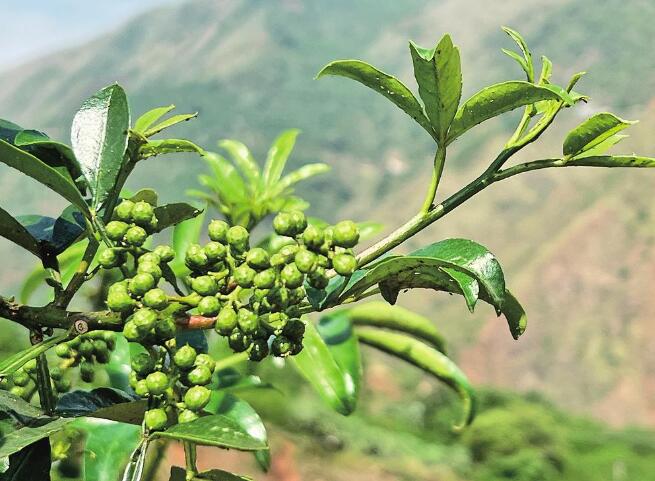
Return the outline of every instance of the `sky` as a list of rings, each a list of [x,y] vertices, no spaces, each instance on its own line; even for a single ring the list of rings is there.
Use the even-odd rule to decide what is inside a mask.
[[[60,49],[75,45],[111,30],[133,16],[155,6],[172,3],[180,0],[24,0],[20,1],[10,0],[0,0],[0,19],[2,26],[0,34],[0,71],[8,69]]]

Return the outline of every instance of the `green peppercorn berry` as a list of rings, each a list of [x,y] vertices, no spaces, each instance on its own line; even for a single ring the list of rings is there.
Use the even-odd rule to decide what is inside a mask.
[[[246,288],[252,287],[254,279],[256,272],[250,267],[246,264],[242,264],[242,265],[235,269],[233,272],[234,281],[241,287]]]
[[[98,258],[98,262],[100,266],[106,269],[110,269],[118,266],[123,263],[125,259],[123,255],[118,251],[114,249],[106,249],[99,254]]]
[[[295,255],[300,249],[299,245],[294,243],[295,244],[286,245],[281,248],[278,252],[280,254],[284,257],[287,263],[292,261]]]
[[[252,248],[247,254],[246,257],[246,261],[251,268],[258,270],[262,270],[267,269],[270,265],[270,260],[268,252],[262,248]]]
[[[268,289],[272,288],[275,284],[277,278],[277,274],[275,270],[271,268],[259,272],[255,275],[253,279],[253,283],[256,288],[263,289]]]
[[[22,387],[16,385],[12,387],[9,392],[13,395],[17,397],[21,397],[22,398],[25,394],[25,389]]]
[[[115,312],[126,313],[131,312],[135,306],[135,302],[127,292],[112,292],[110,291],[108,295],[107,301],[107,305],[110,310]]]
[[[271,290],[267,296],[267,299],[272,305],[283,309],[287,307],[289,303],[289,289],[284,287],[280,287]]]
[[[298,319],[290,319],[283,328],[282,333],[284,336],[292,340],[300,340],[303,338],[305,331],[305,323]]]
[[[211,296],[215,295],[218,291],[218,286],[216,280],[211,276],[205,275],[191,279],[191,287],[194,291],[203,296]]]
[[[194,386],[187,391],[184,396],[184,402],[188,410],[197,411],[195,412],[202,410],[208,403],[210,399],[211,391],[207,388],[203,386]]]
[[[195,360],[197,356],[196,350],[192,346],[188,345],[184,345],[177,350],[173,358],[174,362],[179,368],[184,369],[191,369],[194,365]]]
[[[216,366],[216,362],[211,356],[207,354],[202,353],[198,354],[194,363],[195,366],[206,366],[212,374],[214,371]]]
[[[159,222],[156,216],[154,214],[147,226],[145,226],[147,232],[152,233],[153,233],[157,232],[157,228],[159,224]]]
[[[154,210],[153,206],[148,203],[144,201],[140,201],[135,203],[132,209],[132,218],[134,223],[141,226],[145,227],[149,225],[154,214]]]
[[[257,315],[251,311],[245,308],[241,308],[238,312],[237,322],[239,327],[243,333],[247,334],[251,334],[255,332],[259,326],[259,323]]]
[[[158,317],[157,313],[153,310],[149,308],[141,308],[136,311],[132,317],[132,321],[138,330],[143,334],[147,334],[150,330],[154,328],[157,321]]]
[[[82,361],[80,364],[80,377],[82,381],[89,383],[93,382],[95,376],[95,372],[93,364],[87,361]]]
[[[15,371],[12,376],[12,380],[15,386],[26,387],[30,380],[29,376],[24,370],[20,369],[20,370]]]
[[[72,385],[71,381],[68,379],[62,379],[53,382],[55,388],[58,393],[63,393],[67,392],[71,389]]]
[[[318,227],[313,225],[309,225],[303,232],[302,239],[306,247],[314,251],[319,251],[324,242],[324,235],[323,230]]]
[[[156,284],[161,279],[162,275],[162,270],[158,263],[150,262],[139,262],[137,269],[137,273],[146,273],[152,275]]]
[[[147,375],[146,380],[148,390],[151,394],[156,396],[159,395],[164,394],[169,385],[169,380],[168,376],[164,373],[160,371],[156,371]]]
[[[300,287],[304,281],[304,275],[297,267],[295,263],[291,263],[286,265],[281,272],[281,279],[286,287],[293,289]]]
[[[229,228],[226,235],[227,241],[231,249],[239,253],[244,252],[248,250],[249,240],[249,233],[244,227],[237,225]]]
[[[322,254],[318,254],[317,257],[317,265],[324,268],[328,268],[330,265],[330,261],[328,257]]]
[[[290,356],[294,356],[300,353],[303,349],[303,343],[300,341],[292,340],[291,343],[291,347],[289,353]]]
[[[294,289],[290,289],[289,294],[289,300],[290,304],[298,304],[303,301],[306,297],[306,292],[304,288],[305,287],[299,287]]]
[[[275,217],[273,221],[273,227],[275,231],[278,235],[285,236],[293,236],[295,227],[294,222],[292,217],[289,213],[285,212],[279,212]]]
[[[154,288],[146,292],[143,297],[143,304],[147,307],[157,310],[162,310],[166,308],[169,304],[168,297],[162,289],[158,288]]]
[[[155,248],[153,252],[158,255],[162,262],[167,263],[171,261],[175,258],[175,253],[172,247],[165,245],[160,245]]]
[[[312,252],[305,249],[300,249],[295,255],[294,261],[299,271],[303,273],[309,273],[316,269],[317,265],[317,256]]]
[[[328,246],[332,246],[334,234],[334,227],[332,226],[328,226],[323,230],[325,242]]]
[[[302,233],[307,227],[307,220],[305,214],[301,211],[296,210],[288,212],[290,216],[293,226],[293,235],[297,235]]]
[[[204,385],[208,384],[211,380],[212,373],[207,366],[195,366],[192,370],[188,372],[187,377],[188,382],[192,385]]]
[[[185,257],[185,263],[190,270],[199,271],[205,269],[210,263],[208,258],[206,254],[201,246],[197,244],[193,244],[188,247]]]
[[[147,252],[138,257],[138,264],[145,263],[153,263],[159,265],[161,262],[161,258],[157,253],[153,252]]]
[[[198,415],[192,411],[187,409],[185,409],[178,413],[178,423],[186,423],[191,422],[197,419],[198,419]]]
[[[227,243],[227,233],[229,229],[229,225],[225,222],[220,220],[212,220],[208,226],[208,234],[211,240],[216,242]]]
[[[346,248],[351,248],[355,246],[359,240],[359,231],[357,225],[352,221],[346,220],[338,223],[334,226],[333,237],[334,245]]]
[[[63,378],[63,372],[60,368],[55,366],[55,367],[50,368],[50,376],[54,381],[59,380]]]
[[[109,360],[110,355],[109,350],[107,344],[104,340],[100,339],[94,339],[93,341],[94,353],[96,362],[102,364],[106,364]]]
[[[224,306],[220,311],[217,317],[216,321],[215,328],[218,333],[222,335],[226,335],[230,334],[237,325],[237,314],[235,310],[230,306]]]
[[[133,202],[129,200],[123,200],[114,210],[113,214],[116,219],[129,223],[132,222],[132,210],[134,206]]]
[[[31,359],[24,364],[22,368],[26,373],[31,374],[35,374],[37,369],[37,363],[36,359]]]
[[[357,267],[357,261],[355,257],[351,254],[345,253],[339,253],[334,256],[332,260],[333,266],[336,272],[341,275],[345,276],[349,276],[353,274]]]
[[[128,383],[130,387],[135,388],[139,379],[138,375],[133,371],[129,371],[128,376]]]
[[[146,411],[144,417],[145,424],[148,429],[154,431],[163,430],[166,426],[168,422],[168,417],[165,410],[160,408],[157,408]]]
[[[57,356],[61,358],[67,359],[72,357],[73,353],[72,350],[68,344],[69,343],[62,343],[55,346],[55,347],[54,351]]]
[[[310,273],[308,277],[308,281],[311,286],[316,289],[324,289],[329,284],[329,279],[326,274],[325,269],[319,266],[314,272]]]
[[[228,336],[228,343],[231,349],[236,352],[242,352],[248,349],[252,342],[252,337],[242,332],[238,329],[236,329]]]
[[[109,350],[112,351],[115,349],[116,339],[116,335],[114,332],[110,331],[101,331],[100,337],[105,341],[107,345]]]
[[[145,352],[141,352],[132,358],[130,364],[133,371],[137,373],[137,376],[144,377],[153,372],[155,368],[155,362],[153,358],[149,354]]]
[[[253,341],[251,348],[249,352],[249,358],[251,361],[258,362],[266,358],[269,353],[269,349],[267,341],[262,339]]]
[[[211,241],[204,246],[203,250],[208,259],[211,263],[215,263],[225,258],[227,254],[227,248],[223,244],[219,242]]]
[[[273,267],[278,267],[283,265],[287,262],[286,261],[285,257],[279,253],[276,253],[271,256],[270,257],[270,265]]]
[[[210,296],[204,296],[200,301],[197,306],[198,312],[201,316],[210,317],[216,316],[219,311],[221,306],[219,301],[216,297]]]
[[[108,236],[110,240],[117,241],[121,241],[131,227],[127,223],[120,221],[110,221],[105,227]]]
[[[260,323],[270,332],[276,332],[281,331],[286,324],[289,317],[284,313],[280,312],[275,312],[262,317]]]
[[[169,316],[159,320],[155,326],[155,334],[159,340],[166,341],[175,337],[177,331],[177,327],[175,322],[173,318]]]
[[[81,343],[79,349],[80,354],[86,359],[91,359],[94,353],[94,348],[93,343],[92,341],[88,339],[84,339]]]
[[[273,354],[278,357],[284,357],[288,356],[291,350],[291,341],[287,338],[283,336],[276,336],[271,345],[271,350]]]
[[[156,281],[152,274],[146,273],[137,273],[129,282],[128,286],[129,292],[133,295],[137,297],[141,297],[147,292],[152,289],[156,286]]]
[[[140,397],[144,398],[149,396],[149,391],[147,385],[146,379],[142,379],[137,382],[135,387],[134,390],[136,394]]]
[[[144,244],[148,236],[147,232],[143,228],[139,226],[131,226],[125,234],[125,242],[129,245],[138,247]]]
[[[127,321],[123,327],[123,334],[127,341],[132,342],[138,342],[143,339],[143,335],[132,321]]]

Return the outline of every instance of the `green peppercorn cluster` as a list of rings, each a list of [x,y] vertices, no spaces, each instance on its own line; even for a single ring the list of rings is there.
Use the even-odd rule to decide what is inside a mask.
[[[79,367],[79,375],[81,380],[88,383],[93,382],[95,378],[96,364],[105,364],[109,362],[112,351],[116,348],[116,334],[110,331],[93,331],[76,337],[69,341],[56,346],[54,352],[61,360],[57,367],[51,368],[50,373],[55,389],[59,392],[67,392],[71,386],[71,381],[64,376],[70,368]]]
[[[37,364],[35,359],[32,359],[25,364],[19,369],[6,378],[0,379],[0,389],[8,391],[12,394],[25,400],[29,401],[37,390],[36,384],[37,380],[36,369],[37,371]]]

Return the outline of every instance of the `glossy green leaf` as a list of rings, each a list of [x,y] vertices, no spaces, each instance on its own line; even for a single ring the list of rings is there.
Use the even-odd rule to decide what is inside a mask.
[[[215,469],[207,471],[204,471],[195,476],[192,481],[253,481],[251,477],[242,476],[222,470]],[[169,481],[187,481],[185,469],[176,466],[172,466],[171,469]]]
[[[582,166],[605,167],[624,167],[647,168],[655,167],[655,158],[628,155],[616,156],[604,155],[606,156],[592,156],[572,159],[566,162],[566,166]]]
[[[151,157],[170,153],[193,152],[203,155],[205,150],[190,141],[182,139],[164,139],[162,140],[151,140],[140,147],[139,152],[140,158],[145,159]]]
[[[594,148],[619,132],[637,122],[624,120],[611,113],[603,112],[595,115],[586,120],[569,132],[564,141],[563,150],[564,155],[571,157]]]
[[[216,389],[227,392],[237,392],[255,389],[269,389],[274,390],[276,389],[271,383],[265,382],[258,376],[254,375],[243,375],[237,371],[233,370],[221,370],[218,376],[218,384],[216,385]]]
[[[551,89],[550,86],[539,86],[523,81],[509,81],[487,87],[476,93],[463,104],[457,112],[451,126],[448,137],[448,142],[451,142],[473,127],[489,119],[522,106],[533,104],[539,101],[548,100],[559,100],[569,104],[571,100],[564,90]]]
[[[82,175],[80,166],[72,150],[69,146],[51,139],[45,134],[39,131],[33,130],[23,130],[17,134],[13,142],[14,145],[30,153],[41,160],[48,165],[56,169],[61,173],[66,173],[66,177],[70,176],[70,180],[75,180]]]
[[[192,442],[196,444],[207,445],[244,451],[254,451],[268,449],[268,445],[260,440],[250,435],[236,422],[227,416],[217,414],[201,417],[191,422],[174,425],[165,431],[156,432],[151,435],[152,438],[161,438]]]
[[[343,311],[354,326],[369,326],[393,330],[406,333],[424,341],[428,343],[446,355],[445,344],[445,340],[441,334],[430,320],[414,312],[399,306],[392,306],[385,302],[379,301],[376,301],[358,305]]]
[[[169,227],[180,224],[182,222],[195,218],[203,213],[204,211],[186,203],[173,203],[157,207],[156,207],[154,211],[158,221],[155,232],[159,232]]]
[[[87,391],[78,390],[63,394],[58,401],[55,412],[63,417],[78,417],[87,416],[125,423],[136,424],[141,424],[148,403],[135,396],[114,388],[102,387]]]
[[[242,143],[235,140],[225,139],[218,142],[218,146],[228,152],[233,162],[244,177],[248,180],[252,187],[256,189],[260,186],[261,178],[261,173],[258,165],[252,156],[248,148]]]
[[[171,104],[172,105],[161,107],[155,108],[143,114],[135,121],[134,125],[133,130],[142,134],[143,134],[158,120],[164,115],[173,110],[176,106]]]
[[[51,457],[51,448],[49,439],[43,438],[33,443],[19,451],[9,456],[9,465],[7,470],[0,475],[1,481],[25,481],[29,480],[50,481]]]
[[[542,55],[542,68],[538,82],[541,85],[548,83],[552,74],[552,63],[548,57]]]
[[[117,179],[122,167],[127,146],[130,117],[127,99],[125,92],[119,85],[115,84],[101,90],[85,101],[74,117],[71,129],[71,140],[74,153],[82,169],[82,173],[88,184],[92,197],[92,207],[96,212],[102,207],[107,199],[119,193],[115,192]]]
[[[278,136],[271,146],[268,152],[264,168],[263,175],[264,184],[268,187],[272,187],[280,178],[287,162],[288,158],[294,147],[298,135],[300,131],[296,129],[291,129],[283,132]]]
[[[447,274],[459,287],[459,289],[464,297],[468,308],[470,312],[473,312],[479,297],[479,284],[475,278],[470,276],[467,274],[452,268],[444,267],[440,268],[440,270]]]
[[[444,35],[436,47],[431,50],[420,49],[414,44],[410,42],[410,50],[414,67],[414,73],[419,89],[419,95],[423,101],[426,113],[440,141],[445,141],[448,130],[457,110],[461,96],[462,86],[462,78],[459,51],[453,44],[450,35]]]
[[[135,425],[119,423],[110,423],[103,421],[87,419],[76,421],[76,426],[80,427],[86,432],[86,437],[84,453],[84,472],[86,481],[114,481],[118,480],[126,465],[131,453],[138,444],[140,436],[140,427]]]
[[[35,215],[18,216],[16,219],[29,233],[37,242],[41,249],[42,255],[47,255],[51,256],[60,254],[76,241],[84,232],[86,228],[83,214],[75,208],[68,208],[63,211],[61,216],[56,219],[50,217]]]
[[[531,53],[525,41],[520,33],[508,27],[505,26],[501,29],[514,40],[523,54],[523,58],[519,57],[514,59],[519,62],[526,73],[527,79],[530,83],[534,81],[534,68]],[[503,48],[503,52],[509,55],[511,53]],[[514,58],[511,54],[510,56]]]
[[[328,64],[318,73],[316,78],[320,78],[326,75],[340,76],[352,79],[383,95],[411,117],[420,125],[435,139],[436,135],[421,105],[411,92],[404,84],[394,77],[382,72],[369,64],[358,60],[340,60]]]
[[[355,330],[360,341],[396,357],[400,358],[434,376],[457,392],[463,403],[463,418],[459,425],[455,426],[455,429],[460,429],[471,423],[475,416],[476,408],[475,395],[466,376],[453,361],[440,352],[417,340],[401,334],[366,327]]]
[[[578,159],[585,157],[595,157],[602,156],[609,150],[614,146],[629,136],[620,134],[614,134],[591,148],[575,155],[575,158]]]
[[[208,187],[218,194],[222,202],[235,203],[244,200],[247,194],[245,184],[242,178],[234,166],[223,157],[216,153],[206,152],[204,158],[211,168],[215,178],[207,176],[201,176],[201,182]],[[202,182],[203,178],[207,181]]]
[[[34,359],[51,348],[60,343],[65,341],[69,337],[67,333],[62,335],[55,336],[43,341],[4,359],[0,364],[0,377],[6,377],[22,367],[26,363],[32,359]]]
[[[272,191],[272,195],[277,195],[283,192],[283,191],[299,182],[320,174],[327,172],[332,169],[329,165],[321,163],[313,163],[304,165],[298,169],[284,176],[275,186]]]
[[[146,137],[150,137],[168,128],[180,123],[185,122],[197,117],[198,113],[196,111],[195,113],[174,115],[158,124],[153,127],[149,128],[142,134]]]
[[[129,196],[129,200],[133,202],[137,202],[142,201],[146,202],[152,206],[157,208],[158,202],[158,196],[157,192],[153,189],[149,188],[141,189],[133,195]]]
[[[511,292],[507,291],[502,311],[508,322],[511,334],[516,341],[524,332],[527,326],[527,316],[522,306]]]
[[[41,259],[45,255],[45,251],[39,243],[19,221],[13,217],[6,211],[0,207],[0,235],[30,252]]]
[[[513,51],[504,48],[500,50],[508,56],[517,62],[522,69],[526,74],[528,81],[530,81],[530,68],[527,63],[524,57],[517,53]]]
[[[80,209],[87,217],[90,217],[88,206],[77,188],[72,182],[56,170],[32,155],[4,141],[0,140],[0,161],[13,168],[25,174],[39,182],[60,195]]]
[[[301,374],[314,388],[322,399],[337,412],[344,415],[352,414],[356,406],[356,387],[352,380],[352,375],[345,375],[334,356],[313,324],[308,322],[303,343],[304,349],[297,355],[290,358],[290,362],[296,367]]]

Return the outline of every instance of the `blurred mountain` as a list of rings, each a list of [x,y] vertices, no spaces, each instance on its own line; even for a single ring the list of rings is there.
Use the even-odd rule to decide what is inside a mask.
[[[642,118],[621,150],[655,155],[652,133],[655,122],[655,57],[644,50],[655,34],[655,3],[645,0],[509,0],[501,3],[466,0],[419,1],[195,0],[145,13],[119,29],[89,43],[0,74],[0,116],[66,141],[71,118],[82,100],[106,84],[117,81],[127,88],[134,116],[152,107],[175,103],[180,111],[199,111],[199,119],[179,127],[171,135],[187,137],[211,149],[218,138],[235,137],[249,145],[260,159],[276,133],[292,126],[303,130],[292,163],[324,161],[334,165],[334,172],[309,184],[302,193],[313,203],[312,213],[332,220],[344,215],[381,221],[391,229],[418,210],[430,173],[432,146],[424,132],[382,98],[352,82],[341,79],[311,80],[324,64],[336,58],[362,58],[414,85],[406,40],[430,46],[445,32],[451,32],[462,53],[465,96],[492,82],[521,77],[521,71],[498,49],[514,47],[498,27],[509,24],[523,33],[537,56],[547,54],[554,62],[554,81],[562,83],[580,69],[590,72],[578,89],[592,96],[592,103],[564,113],[560,127],[520,156],[525,161],[558,152],[566,130],[594,111],[611,109],[624,118]],[[562,406],[588,412],[618,424],[637,422],[655,425],[655,309],[648,299],[655,266],[655,223],[651,201],[655,171],[560,170],[531,173],[490,188],[404,248],[448,237],[470,237],[492,248],[504,264],[509,284],[528,308],[530,327],[520,342],[512,341],[502,322],[483,309],[473,317],[457,299],[421,292],[401,297],[401,302],[433,317],[453,341],[462,363],[475,382],[547,393]],[[517,116],[510,115],[477,128],[452,148],[442,189],[446,195],[473,178],[497,153]],[[170,156],[139,165],[131,185],[161,188],[165,200],[179,199],[204,167],[198,158]],[[29,181],[4,168],[0,181],[4,207],[14,213],[53,212],[64,206]],[[9,243],[1,242],[0,251],[6,260],[1,284],[9,289],[26,270],[24,256],[8,255]]]

